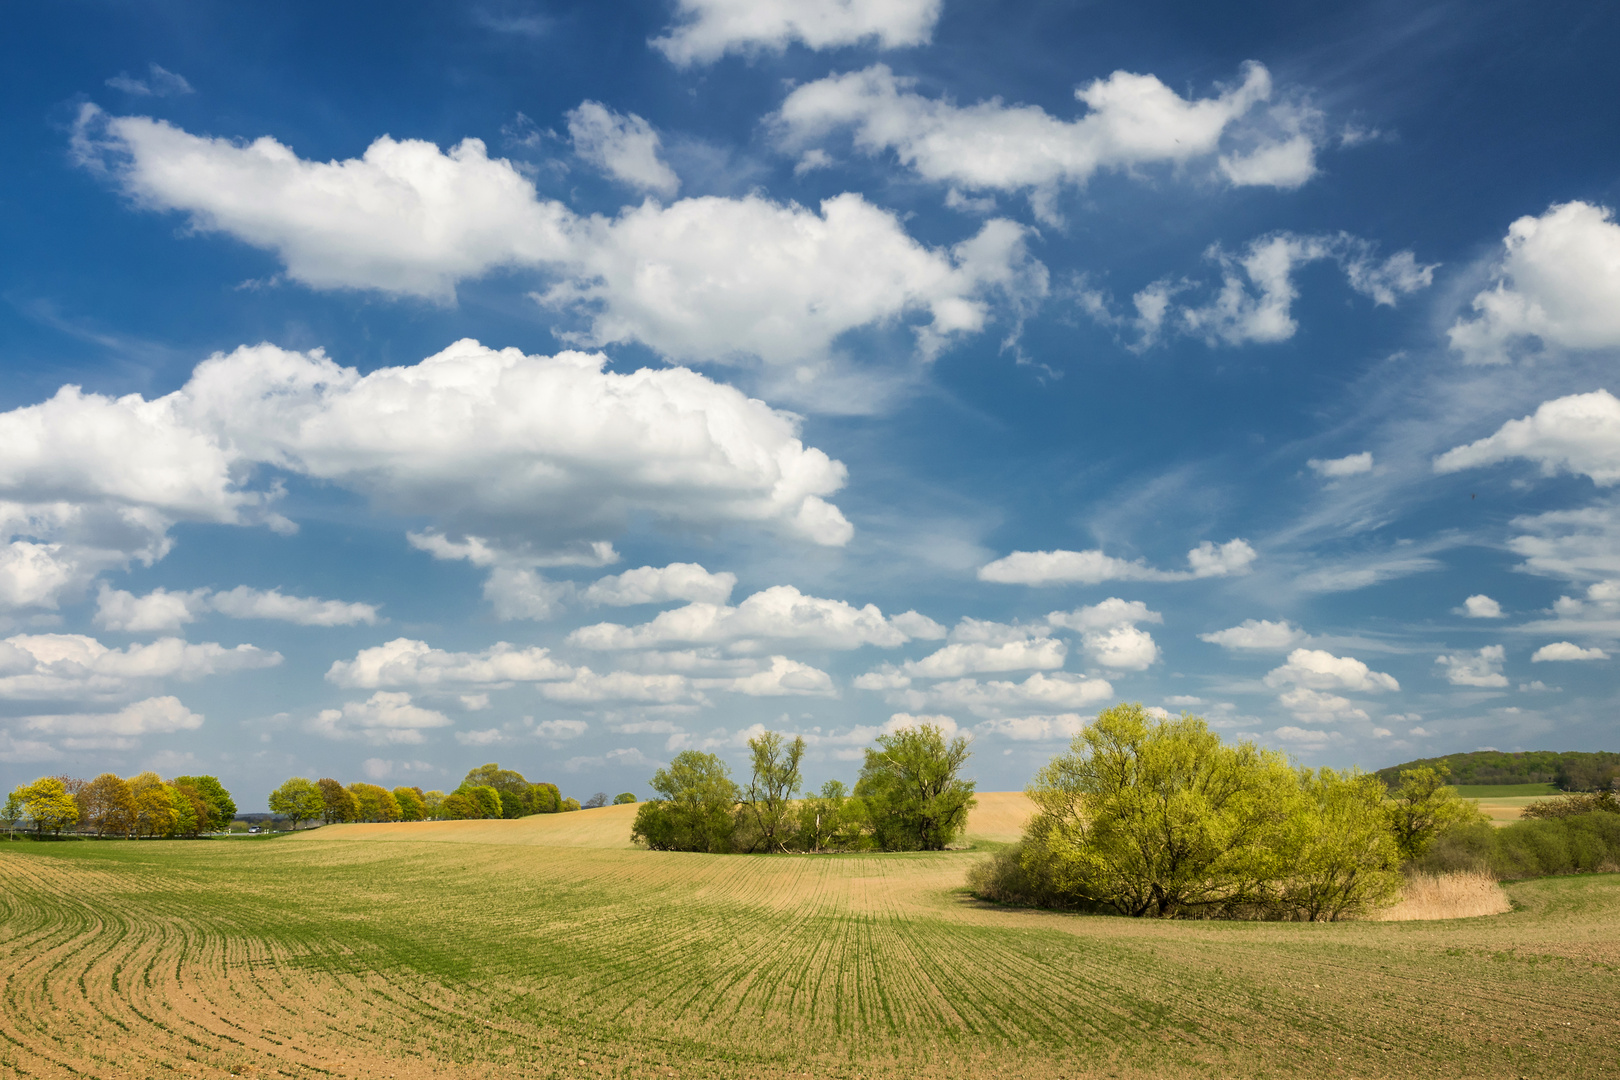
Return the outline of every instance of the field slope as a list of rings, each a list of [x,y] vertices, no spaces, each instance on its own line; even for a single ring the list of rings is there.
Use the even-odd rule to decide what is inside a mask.
[[[0,1075],[126,1077],[718,1076],[1223,1076],[1610,1077],[1620,1041],[1620,874],[1538,881],[1510,888],[1519,910],[1493,918],[1436,923],[1304,925],[1151,922],[991,909],[959,891],[977,851],[910,855],[723,857],[637,851],[625,843],[633,806],[514,821],[335,827],[277,840],[0,844]],[[989,796],[969,832],[991,841],[1015,838],[1025,809],[1015,796]]]

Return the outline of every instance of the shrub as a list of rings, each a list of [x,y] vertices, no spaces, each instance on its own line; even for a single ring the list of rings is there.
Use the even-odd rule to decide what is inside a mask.
[[[1620,870],[1620,814],[1596,811],[1570,816],[1524,820],[1499,828],[1475,821],[1442,834],[1424,855],[1406,866],[1407,872],[1440,874],[1474,870],[1487,871],[1502,879],[1517,879],[1600,870]]]
[[[1530,819],[1564,818],[1599,811],[1620,814],[1620,800],[1612,789],[1593,792],[1572,793],[1556,798],[1534,802],[1524,808],[1522,817]]]
[[[967,882],[969,890],[977,897],[996,903],[1049,908],[1079,908],[1088,909],[1096,907],[1058,888],[1044,871],[1048,864],[1046,860],[1026,857],[1027,841],[1021,841],[994,853],[990,858],[980,861],[969,872]]]

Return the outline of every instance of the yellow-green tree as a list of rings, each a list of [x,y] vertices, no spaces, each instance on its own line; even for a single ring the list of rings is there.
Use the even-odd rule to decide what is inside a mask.
[[[393,795],[398,806],[400,814],[400,820],[407,821],[422,821],[426,816],[426,809],[422,793],[419,788],[400,786],[393,789]]]
[[[1297,791],[1297,778],[1282,757],[1248,742],[1226,746],[1198,716],[1153,719],[1140,704],[1122,704],[1103,712],[1076,736],[1069,751],[1043,768],[1027,790],[1037,807],[1022,854],[1027,869],[1073,900],[1108,907],[1127,915],[1171,917],[1193,909],[1242,903],[1256,898],[1260,884],[1283,877],[1284,828]]]
[[[176,787],[189,788],[206,806],[206,820],[200,822],[200,830],[205,831],[218,831],[228,828],[236,813],[236,806],[229,793],[215,776],[208,775],[175,777],[171,782]]]
[[[173,830],[174,835],[196,836],[206,829],[209,818],[209,807],[198,792],[193,787],[167,783],[165,787],[175,812],[175,824]]]
[[[401,820],[401,808],[392,792],[378,785],[360,782],[349,786],[348,791],[354,797],[357,808],[357,820],[365,822],[391,822]]]
[[[1400,783],[1391,793],[1385,808],[1388,823],[1403,858],[1413,859],[1422,857],[1437,836],[1451,828],[1481,819],[1482,815],[1474,805],[1461,799],[1456,789],[1446,784],[1450,768],[1442,763],[1438,768],[1425,766],[1400,772]]]
[[[783,850],[794,829],[792,799],[802,785],[801,763],[807,747],[802,737],[797,737],[788,745],[780,733],[767,731],[747,740],[752,758],[751,780],[742,795],[742,813],[749,837],[744,846],[770,851]]]
[[[130,785],[134,799],[136,835],[150,838],[172,836],[179,824],[179,816],[169,787],[155,773],[148,771],[131,778]]]
[[[326,807],[321,792],[314,782],[302,777],[293,777],[270,794],[268,801],[270,810],[291,820],[293,829],[297,829],[302,822],[312,820],[321,816]]]
[[[1362,914],[1395,900],[1401,883],[1399,846],[1388,826],[1383,805],[1385,789],[1378,777],[1355,770],[1340,772],[1325,768],[1317,771],[1301,770],[1299,777],[1300,796],[1291,815],[1294,842],[1290,849],[1282,898],[1285,908],[1305,919],[1335,921],[1346,916]]]
[[[57,835],[64,829],[75,825],[79,819],[78,806],[61,778],[55,777],[44,777],[21,789],[19,793],[24,814],[34,825],[37,832],[42,835],[47,832]]]
[[[875,842],[885,850],[942,850],[963,832],[969,812],[976,803],[974,782],[960,776],[970,752],[967,738],[958,737],[947,742],[941,727],[925,723],[877,736],[877,748],[868,748],[855,791],[869,809]]]

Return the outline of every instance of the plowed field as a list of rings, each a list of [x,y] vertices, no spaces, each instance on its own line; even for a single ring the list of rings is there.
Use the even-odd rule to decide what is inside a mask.
[[[1495,917],[1434,923],[1262,924],[1172,923],[1002,910],[974,903],[959,888],[976,854],[745,857],[649,853],[626,846],[630,807],[520,821],[333,827],[283,839],[201,842],[0,843],[0,1077],[293,1077],[1080,1077],[1614,1077],[1620,1038],[1620,874],[1553,879],[1509,887],[1519,910]],[[1021,797],[990,798],[969,832],[992,840],[1016,837]]]

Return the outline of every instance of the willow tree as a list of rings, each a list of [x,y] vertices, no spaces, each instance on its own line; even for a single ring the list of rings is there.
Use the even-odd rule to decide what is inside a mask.
[[[970,754],[968,739],[960,737],[947,741],[940,726],[925,723],[877,736],[877,747],[865,750],[865,761],[854,791],[870,811],[874,840],[884,850],[942,850],[964,832],[968,813],[976,803],[974,782],[961,777],[961,771]]]
[[[794,831],[792,800],[802,786],[801,763],[807,748],[803,738],[798,736],[788,745],[780,733],[765,731],[747,741],[752,757],[752,771],[749,783],[742,795],[742,812],[751,833],[752,848],[774,851],[784,850]]]
[[[1027,868],[1071,900],[1111,908],[1125,915],[1175,916],[1196,908],[1244,903],[1263,896],[1262,885],[1282,878],[1286,846],[1285,828],[1298,798],[1297,778],[1283,757],[1247,742],[1227,746],[1199,717],[1154,718],[1139,704],[1122,704],[1103,712],[1074,738],[1070,750],[1044,767],[1026,791],[1038,809],[1022,854]]]

